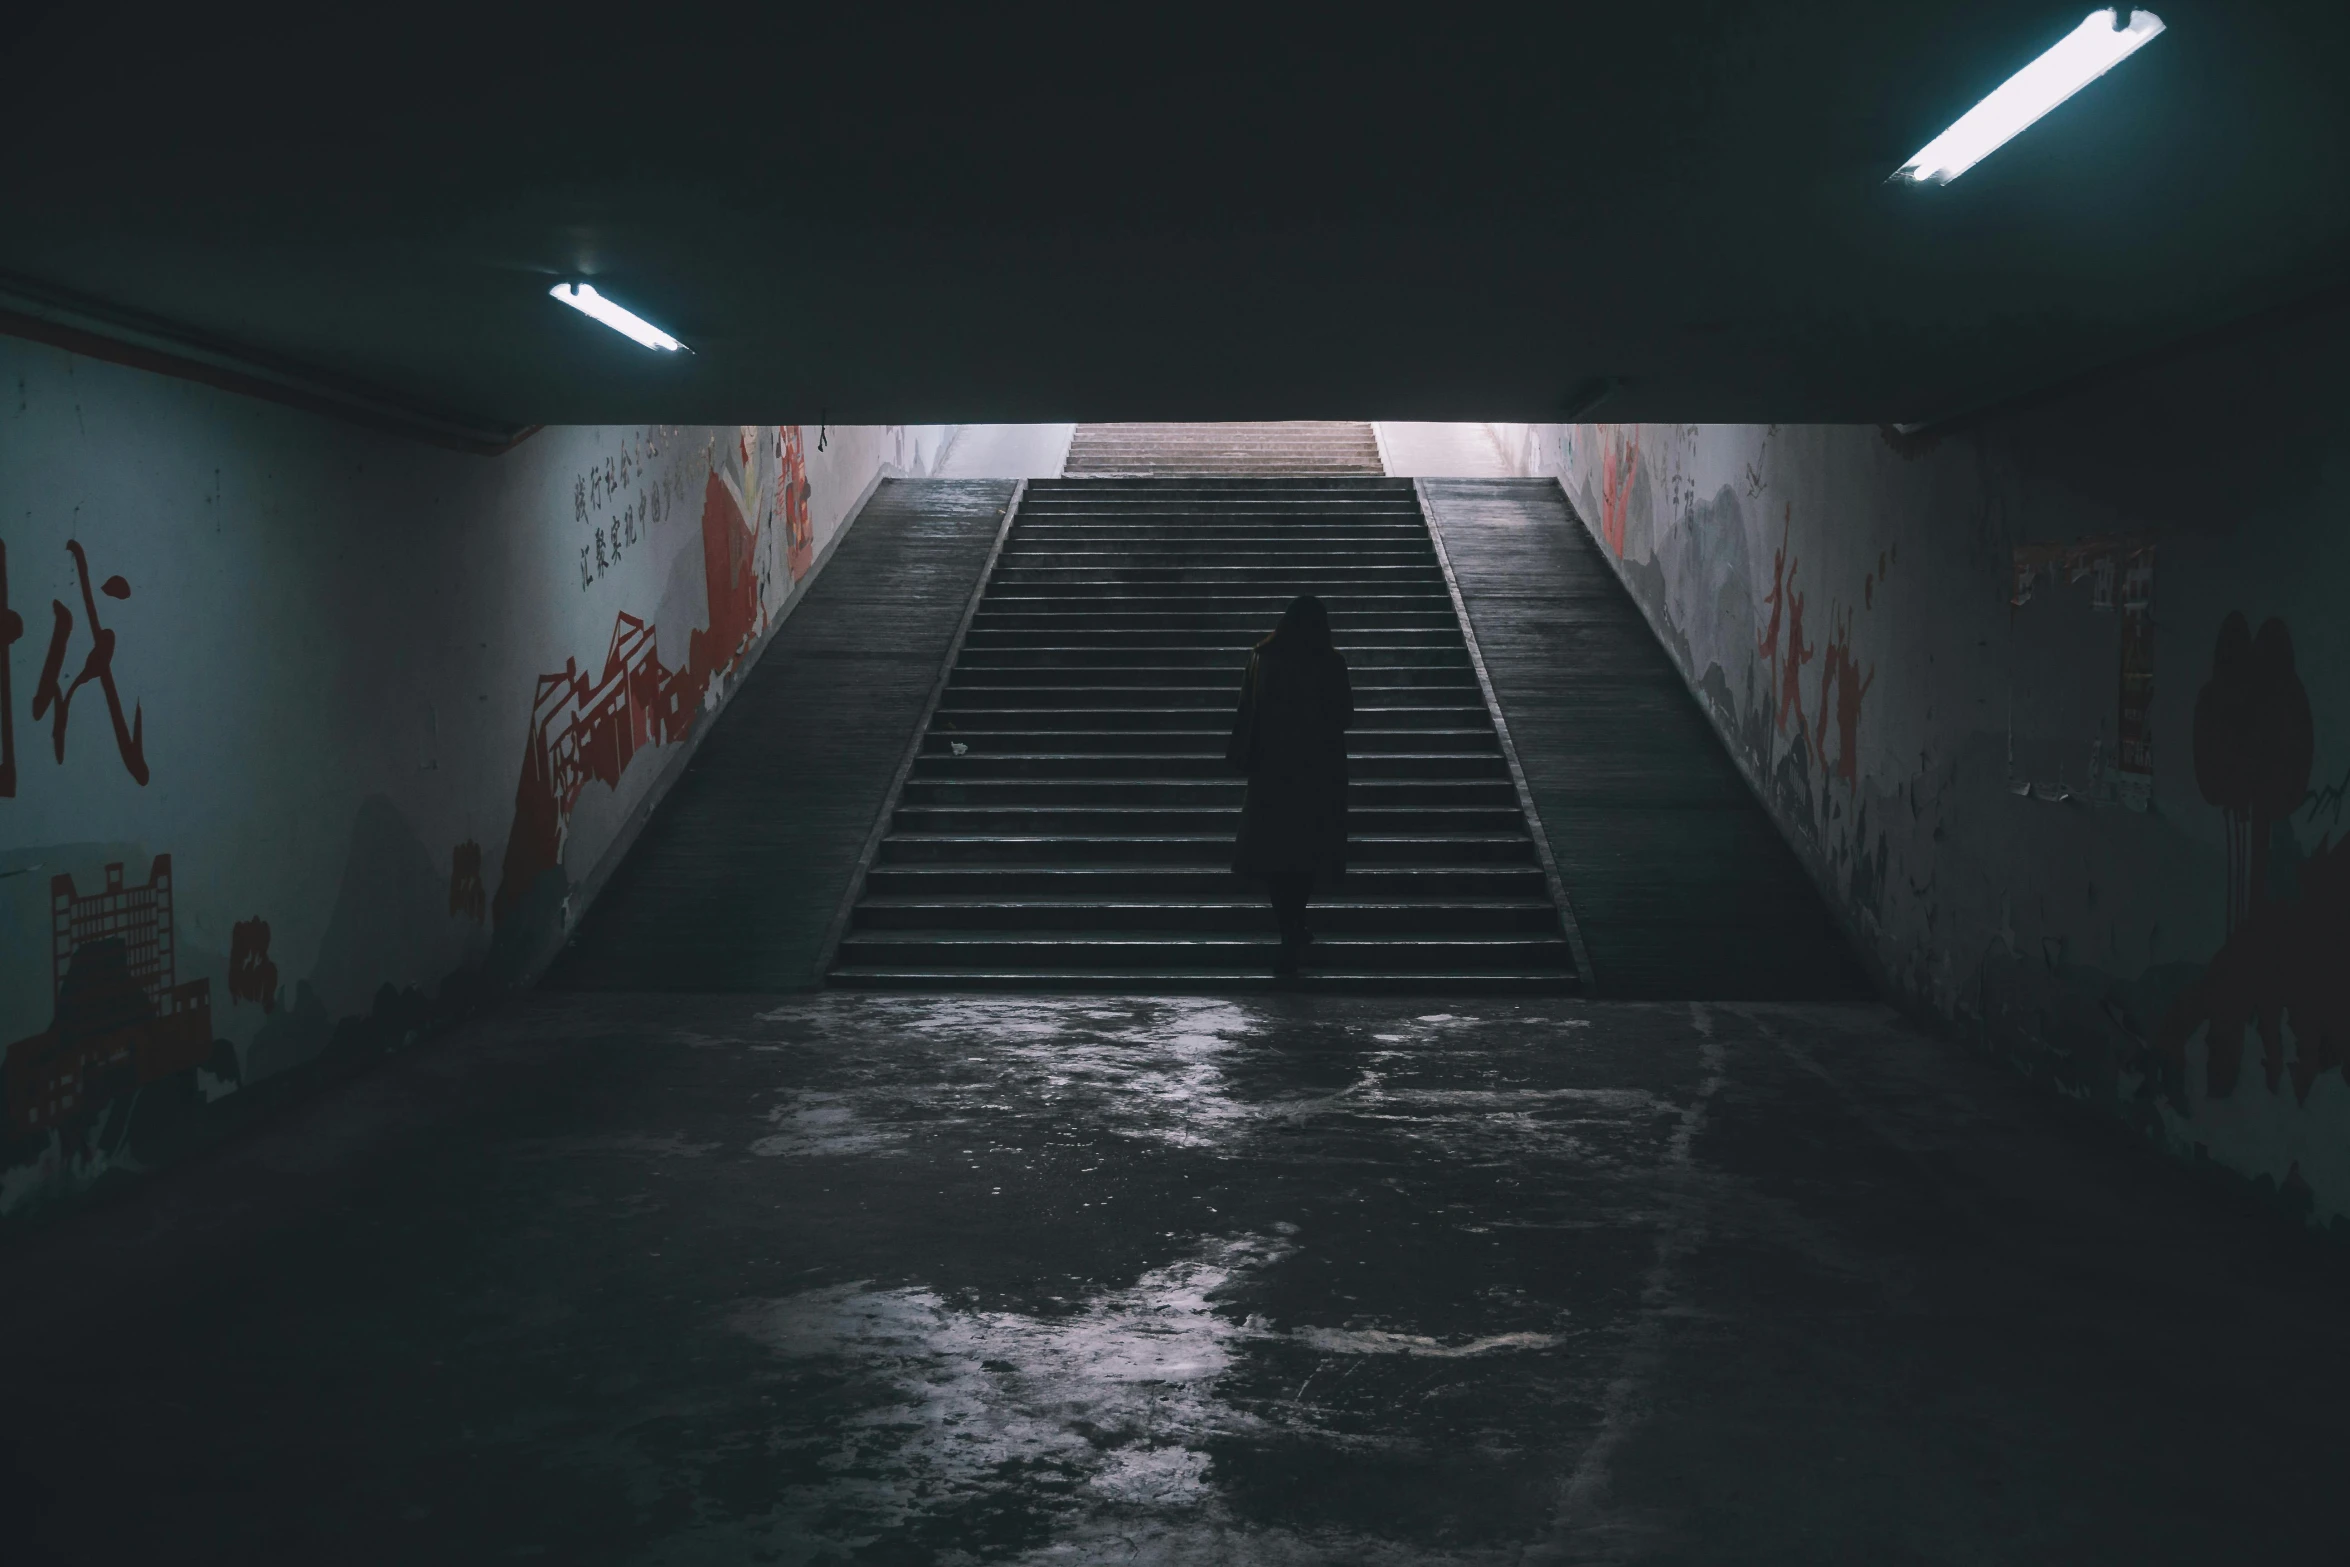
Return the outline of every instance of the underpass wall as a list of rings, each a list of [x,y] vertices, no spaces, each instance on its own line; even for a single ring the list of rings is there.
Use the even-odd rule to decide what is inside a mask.
[[[929,472],[952,427],[550,427],[496,458],[464,455],[31,342],[0,345],[0,884],[1,1220],[170,1156],[304,1082],[413,1041],[535,973],[554,952],[654,794],[690,751],[880,476]]]
[[[2350,1225],[2350,619],[2350,398],[2329,371],[2350,348],[2350,322],[2339,309],[2272,323],[1937,436],[1846,426],[1497,425],[1496,438],[1522,472],[1554,474],[1683,671],[1722,736],[1893,995],[1989,1045],[2034,1076],[2323,1225]]]

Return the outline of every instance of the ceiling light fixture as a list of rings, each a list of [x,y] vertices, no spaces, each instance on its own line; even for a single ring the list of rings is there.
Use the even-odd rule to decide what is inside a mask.
[[[1947,184],[2166,29],[2160,17],[2146,10],[2133,10],[2123,25],[2115,8],[2093,11],[2076,29],[1997,88],[1912,157],[1891,179],[1921,184]]]
[[[603,296],[589,283],[559,284],[550,289],[551,297],[585,314],[645,347],[666,352],[689,351],[679,340]]]

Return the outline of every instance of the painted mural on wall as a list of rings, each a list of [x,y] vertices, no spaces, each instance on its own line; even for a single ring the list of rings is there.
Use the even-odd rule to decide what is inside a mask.
[[[2311,703],[2296,668],[2291,634],[2283,619],[2270,618],[2254,634],[2242,612],[2231,612],[2220,626],[2209,674],[2194,708],[2193,748],[2198,789],[2223,818],[2227,850],[2224,901],[2227,939],[2166,1015],[2156,1042],[2172,1075],[2169,1085],[2182,1108],[2190,1045],[2201,1045],[2203,1090],[2213,1100],[2235,1093],[2248,1037],[2257,1036],[2266,1090],[2275,1095],[2288,1074],[2296,1101],[2306,1103],[2317,1077],[2350,1061],[2350,861],[2328,828],[2306,852],[2292,826],[2295,815],[2315,815],[2324,803],[2309,789],[2316,745]]]
[[[2236,1173],[2325,1222],[2350,1223],[2350,865],[2340,821],[2350,799],[2350,652],[2340,645],[2322,572],[2302,541],[2329,539],[2314,516],[2267,520],[2265,556],[2229,547],[2231,518],[2178,520],[2096,502],[2098,464],[2145,463],[2148,454],[2086,454],[2063,485],[2042,485],[1992,437],[1923,448],[1862,427],[1532,426],[1517,443],[1529,471],[1556,474],[1745,769],[1888,983],[2077,1098],[2108,1107],[2178,1153]],[[2296,640],[2321,625],[2331,656],[2317,663]],[[2251,612],[2247,591],[2309,613]]]
[[[114,744],[126,773],[141,786],[150,782],[143,741],[144,713],[135,704],[127,721],[113,669],[116,633],[103,625],[92,589],[89,557],[78,539],[68,538],[63,545],[78,578],[83,618],[79,641],[88,645],[83,661],[67,683],[64,678],[69,652],[77,645],[75,612],[62,600],[51,600],[52,631],[30,703],[33,722],[48,718],[53,759],[61,766],[65,764],[69,723],[74,697],[95,682],[111,723]],[[14,700],[10,648],[24,636],[25,622],[9,601],[5,541],[0,541],[0,799],[16,796],[18,779],[13,716]],[[131,587],[121,574],[108,576],[96,591],[117,601],[131,598]]]
[[[527,894],[561,863],[572,813],[590,783],[615,790],[640,753],[684,740],[722,682],[734,673],[768,625],[771,542],[779,518],[801,538],[794,548],[809,552],[808,489],[798,430],[744,427],[709,445],[699,486],[699,538],[707,625],[689,632],[687,659],[675,670],[663,666],[654,624],[620,610],[601,663],[583,668],[575,657],[537,680],[500,880],[490,911],[500,924],[511,919]],[[675,463],[647,490],[650,495],[684,491]],[[623,489],[632,481],[625,457],[615,471]],[[800,559],[792,580],[806,576],[809,561]]]
[[[807,478],[804,434],[799,426],[787,426],[778,431],[777,504],[783,520],[786,565],[792,582],[803,580],[813,565],[815,546],[813,522],[808,507],[812,488]],[[904,433],[900,427],[897,444],[902,454]]]
[[[577,914],[578,878],[610,849],[631,809],[723,701],[872,482],[932,462],[950,432],[936,428],[658,427],[548,430],[496,460],[448,454],[52,349],[0,339],[0,361],[20,393],[0,414],[0,899],[0,1218],[164,1160],[255,1106],[423,1037],[529,975]]]
[[[51,1160],[86,1158],[109,1123],[126,1122],[138,1091],[209,1066],[233,1078],[235,1054],[213,1034],[209,980],[176,981],[171,856],[156,855],[144,885],[128,884],[121,863],[105,866],[103,886],[85,895],[68,873],[51,878],[52,1021],[45,1030],[7,1045],[4,1061],[7,1139],[19,1146],[48,1139]]]

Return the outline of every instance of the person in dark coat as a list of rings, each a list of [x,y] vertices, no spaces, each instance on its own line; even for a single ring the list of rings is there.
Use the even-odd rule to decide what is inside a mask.
[[[1326,608],[1316,596],[1302,594],[1289,605],[1277,629],[1251,651],[1228,757],[1249,776],[1233,864],[1238,875],[1266,879],[1281,932],[1280,973],[1295,973],[1303,947],[1312,939],[1305,922],[1306,907],[1317,880],[1327,881],[1344,873],[1347,843],[1347,757],[1345,735],[1354,714],[1345,659],[1333,647]]]

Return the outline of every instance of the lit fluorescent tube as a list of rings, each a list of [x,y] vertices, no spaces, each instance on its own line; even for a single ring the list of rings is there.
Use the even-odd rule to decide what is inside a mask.
[[[685,347],[680,341],[631,312],[600,295],[592,285],[581,283],[573,285],[558,284],[550,290],[551,297],[576,309],[647,348],[668,352],[682,351]]]
[[[2125,27],[2118,22],[2116,9],[2094,11],[2070,34],[2001,85],[1917,153],[1892,177],[1917,183],[1947,184],[2166,29],[2160,17],[2146,10],[2133,10]]]

